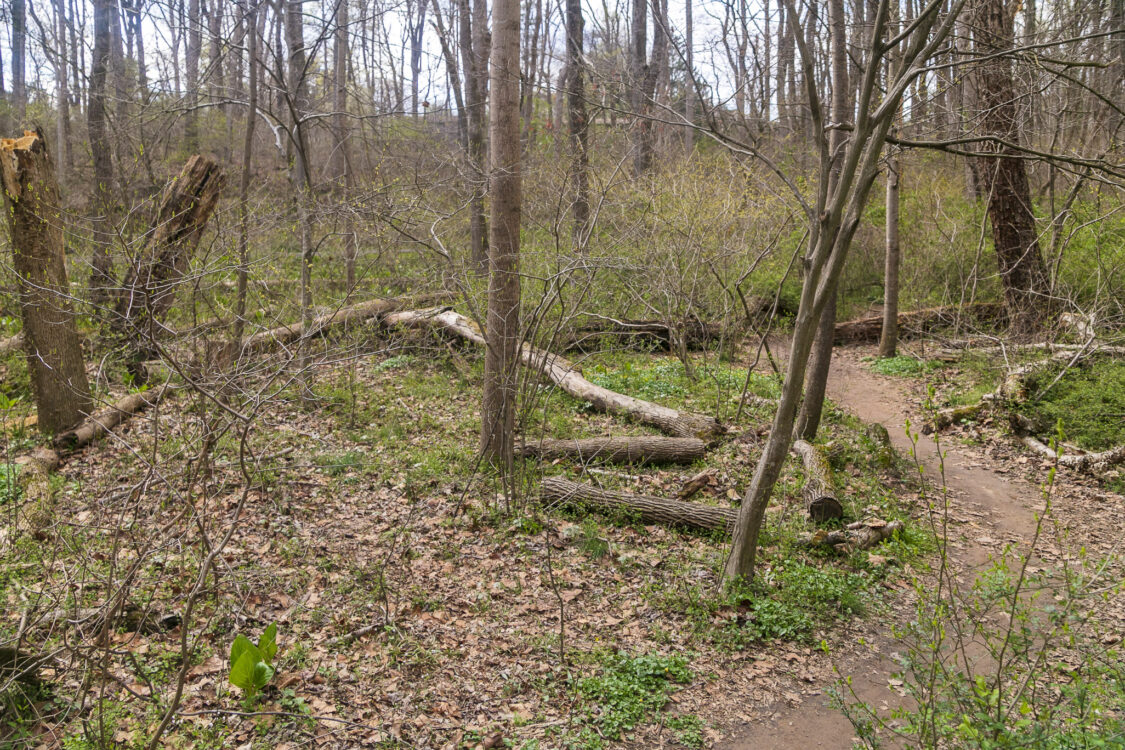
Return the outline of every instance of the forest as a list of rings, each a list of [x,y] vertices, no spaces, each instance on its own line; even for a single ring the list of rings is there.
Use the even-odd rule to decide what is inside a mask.
[[[299,748],[953,748],[1125,748],[1125,0],[0,0],[0,599],[0,748]]]

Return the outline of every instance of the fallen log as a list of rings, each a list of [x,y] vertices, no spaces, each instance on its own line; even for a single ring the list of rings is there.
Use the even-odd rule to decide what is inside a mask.
[[[715,482],[717,478],[717,472],[715,468],[710,468],[696,474],[685,482],[678,494],[679,500],[686,500],[693,496],[705,487]]]
[[[1001,303],[976,303],[971,305],[938,307],[899,313],[898,318],[898,329],[904,333],[917,333],[928,332],[943,325],[949,325],[959,320],[968,319],[979,322],[1001,320],[1005,313]],[[839,344],[870,343],[879,340],[882,330],[882,315],[877,315],[836,323],[834,343]]]
[[[687,349],[698,349],[721,337],[723,327],[719,324],[690,321],[682,325],[672,325],[666,322],[650,320],[617,320],[605,318],[578,326],[562,345],[563,350],[583,349],[585,345],[606,337],[616,337],[623,346],[632,348],[651,347],[665,351],[673,350],[676,338],[680,338]]]
[[[639,436],[635,437],[612,437],[562,440],[544,439],[517,447],[517,455],[525,457],[536,457],[542,460],[573,458],[583,462],[598,461],[617,463],[690,463],[703,457],[706,452],[705,442],[696,438],[678,438],[658,436]]]
[[[1031,435],[1024,435],[1020,437],[1023,444],[1042,456],[1053,461],[1057,459],[1059,465],[1080,471],[1092,473],[1101,473],[1118,464],[1125,463],[1125,444],[1102,452],[1071,454],[1064,453],[1059,455],[1049,446]]]
[[[791,449],[802,459],[806,477],[802,493],[807,514],[814,521],[818,522],[843,517],[843,508],[834,493],[830,466],[822,451],[815,446],[803,440],[795,440]]]
[[[680,411],[612,391],[587,381],[576,366],[560,356],[537,349],[524,342],[520,352],[521,363],[533,371],[539,372],[569,395],[588,402],[596,409],[603,412],[628,416],[639,422],[653,426],[674,437],[690,437],[706,440],[715,439],[725,431],[714,418],[706,415]],[[480,346],[485,346],[485,340],[476,323],[446,307],[427,310],[413,310],[389,314],[382,319],[383,325],[422,328],[428,327],[446,331]]]
[[[963,420],[977,417],[989,405],[987,401],[980,401],[979,403],[938,410],[923,426],[923,434],[929,434],[937,430],[941,430]]]
[[[339,309],[333,312],[314,318],[310,327],[308,336],[324,335],[330,328],[351,324],[363,323],[384,314],[400,309],[406,304],[424,304],[448,297],[448,293],[434,293],[404,299],[382,298],[370,300]],[[291,325],[282,326],[257,333],[243,339],[240,348],[243,354],[252,354],[261,352],[274,347],[284,347],[297,341],[305,335],[304,324],[297,322]]]
[[[101,435],[106,434],[136,414],[158,403],[169,391],[172,386],[162,385],[143,392],[130,394],[91,415],[76,428],[59,434],[54,439],[54,447],[65,450],[76,450],[92,442]]]
[[[625,512],[638,515],[642,521],[706,531],[719,531],[729,534],[733,528],[738,512],[733,509],[606,490],[557,477],[547,477],[542,481],[540,496],[545,505],[556,504],[588,508],[603,512]]]
[[[23,346],[24,337],[21,332],[0,340],[0,356],[4,356],[12,352],[20,350]]]
[[[829,546],[842,553],[849,553],[856,550],[868,549],[891,537],[897,531],[903,529],[903,523],[899,521],[886,522],[879,520],[852,523],[845,530],[819,530],[810,534],[801,535],[798,539],[799,543],[809,546]]]

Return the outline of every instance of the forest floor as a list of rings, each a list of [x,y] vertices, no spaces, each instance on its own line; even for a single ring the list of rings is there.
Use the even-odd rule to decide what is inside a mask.
[[[1058,476],[1051,491],[1052,505],[1046,531],[1034,545],[1038,515],[1044,513],[1046,485],[1052,462],[1027,456],[988,424],[943,433],[920,435],[927,384],[922,380],[875,373],[869,364],[875,354],[875,347],[848,347],[835,350],[827,394],[839,406],[864,421],[885,425],[898,452],[916,457],[929,481],[944,486],[950,529],[947,560],[958,585],[967,591],[985,572],[1003,558],[1004,549],[1031,556],[1041,567],[1072,559],[1089,550],[1098,561],[1120,556],[1125,529],[1125,498],[1074,472]],[[857,739],[851,722],[828,698],[829,683],[807,692],[808,701],[779,700],[719,746],[728,750],[747,750],[763,747],[849,750]],[[832,655],[837,675],[851,678],[850,700],[866,702],[893,728],[892,711],[910,705],[902,689],[900,652],[906,649],[891,630],[905,625],[914,614],[910,596],[896,602],[896,622],[867,622],[861,648]],[[1119,597],[1098,613],[1102,627],[1111,633],[1125,629],[1125,610]]]
[[[196,467],[201,429],[216,417],[209,401],[184,394],[67,461],[58,477],[58,521],[35,539],[5,530],[11,554],[0,581],[11,615],[0,624],[12,629],[58,608],[92,606],[118,590],[153,616],[179,610],[196,577],[205,546],[183,513],[194,512],[213,539],[235,523],[233,535],[188,627],[190,649],[182,704],[163,745],[194,748],[401,747],[479,748],[726,747],[851,747],[852,727],[826,700],[839,675],[852,675],[859,697],[882,709],[897,705],[891,625],[909,622],[933,552],[926,505],[909,465],[881,466],[860,421],[829,407],[821,438],[836,463],[846,521],[874,517],[907,521],[906,531],[872,551],[842,555],[810,551],[794,541],[809,526],[801,509],[799,462],[789,461],[768,516],[758,580],[751,591],[724,595],[719,577],[728,540],[602,517],[506,505],[494,477],[477,474],[474,454],[480,364],[474,351],[410,346],[330,361],[318,373],[315,409],[294,399],[271,401],[256,424],[252,447],[267,468],[269,490],[250,489],[241,516],[236,516],[244,483],[234,460],[238,441],[222,436],[224,453]],[[72,651],[73,667],[57,672],[55,693],[33,699],[34,720],[2,726],[10,739],[45,748],[143,747],[182,668],[181,626],[164,633],[122,627],[110,635],[110,649],[89,640]],[[1008,544],[1027,544],[1048,464],[1022,454],[985,424],[946,432],[951,557],[965,570],[983,567]],[[608,387],[684,408],[718,413],[733,433],[703,461],[715,477],[695,500],[731,508],[745,488],[769,422],[768,407],[733,418],[746,365],[702,361],[694,384],[670,356],[632,353],[591,357],[585,373]],[[829,392],[835,404],[887,427],[897,447],[906,450],[905,419],[920,422],[923,380],[878,375],[864,361],[870,350],[839,349]],[[1076,474],[1065,473],[1055,492],[1057,530],[1098,555],[1116,553],[1125,528],[1125,499]],[[587,467],[527,464],[521,476],[531,491],[542,474],[566,473],[613,488],[668,497],[702,467]],[[271,623],[279,625],[278,675],[254,703],[227,685],[228,652],[235,633],[255,638]],[[570,398],[551,394],[526,424],[555,437],[634,433],[642,429],[596,413]],[[82,663],[109,672],[108,687],[87,690]],[[1053,534],[1037,551],[1044,561],[1069,554]],[[99,709],[97,723],[74,711],[68,693]],[[918,454],[934,476],[935,445],[923,437]],[[754,377],[751,390],[768,399],[775,381]],[[1118,632],[1125,628],[1119,608],[1104,614]],[[46,633],[68,654],[59,627]]]

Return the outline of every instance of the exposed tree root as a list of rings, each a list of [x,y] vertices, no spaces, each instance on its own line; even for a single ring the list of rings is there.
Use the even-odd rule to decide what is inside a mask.
[[[520,357],[522,365],[540,373],[569,395],[588,402],[599,411],[627,416],[639,422],[653,426],[672,436],[712,440],[723,434],[724,430],[714,418],[706,415],[680,411],[612,391],[592,383],[584,378],[576,366],[560,356],[537,349],[525,343],[521,348]],[[480,346],[485,346],[484,337],[474,322],[452,310],[441,308],[406,311],[386,315],[382,320],[383,324],[443,330]]]
[[[595,461],[619,463],[690,463],[703,457],[706,452],[706,445],[702,440],[695,438],[680,438],[656,436],[638,436],[634,437],[614,437],[562,440],[544,439],[517,446],[517,454],[526,457],[536,457],[547,461],[563,458],[572,458],[584,462]]]

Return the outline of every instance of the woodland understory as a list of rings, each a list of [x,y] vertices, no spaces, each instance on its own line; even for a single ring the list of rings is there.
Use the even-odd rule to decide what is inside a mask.
[[[0,186],[6,224],[0,257],[0,748],[509,748],[710,747],[1125,748],[1125,567],[1125,162],[1125,2],[985,0],[632,2],[261,0],[2,0],[0,18]]]

